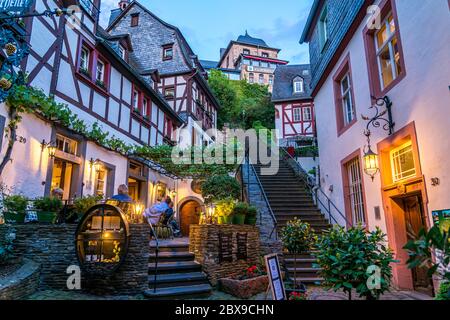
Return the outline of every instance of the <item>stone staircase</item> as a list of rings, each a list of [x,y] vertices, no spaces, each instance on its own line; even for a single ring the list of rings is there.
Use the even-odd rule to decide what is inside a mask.
[[[330,223],[314,203],[310,193],[307,190],[303,182],[297,177],[292,169],[284,160],[280,159],[280,169],[276,176],[265,176],[261,175],[261,165],[254,165],[254,166],[275,216],[277,221],[277,225],[278,233],[290,221],[296,217],[300,220],[309,223],[314,231],[319,234],[323,231],[331,227]],[[297,282],[310,283],[320,282],[322,280],[318,274],[319,269],[314,266],[316,261],[312,253],[305,255],[298,255],[297,258],[296,274]],[[284,254],[284,262],[290,278],[294,279],[294,255]]]
[[[162,241],[160,244],[158,259],[158,273],[155,282],[155,267],[156,257],[155,253],[156,249],[156,245],[153,241],[150,246],[151,252],[149,260],[149,289],[144,292],[144,297],[152,299],[181,299],[206,297],[211,294],[212,288],[206,276],[202,271],[201,265],[194,261],[194,254],[190,253],[188,241],[181,241],[178,239],[173,241]],[[156,292],[154,289],[156,283]]]

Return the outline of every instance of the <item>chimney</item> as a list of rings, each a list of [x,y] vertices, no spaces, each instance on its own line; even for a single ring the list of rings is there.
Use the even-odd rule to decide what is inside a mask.
[[[121,0],[119,3],[119,7],[122,11],[125,10],[129,3],[129,0]]]

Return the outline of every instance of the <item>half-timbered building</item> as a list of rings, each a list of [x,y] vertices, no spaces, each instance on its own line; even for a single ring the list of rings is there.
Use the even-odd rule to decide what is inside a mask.
[[[129,34],[108,34],[98,24],[100,0],[64,1],[40,0],[32,2],[31,11],[42,12],[49,9],[66,8],[71,5],[79,5],[76,20],[63,16],[25,18],[23,27],[31,47],[30,54],[23,65],[28,75],[30,85],[40,89],[58,102],[66,104],[70,110],[89,126],[96,126],[127,144],[155,146],[176,141],[174,130],[184,125],[185,121],[175,110],[174,104],[179,103],[175,97],[168,103],[158,90],[159,72],[151,67],[144,70],[135,67],[132,58],[135,50]],[[130,158],[110,150],[71,130],[32,114],[25,114],[17,132],[24,143],[17,142],[14,146],[12,160],[6,167],[0,179],[2,183],[31,198],[49,195],[54,188],[63,188],[65,200],[88,195],[99,195],[105,198],[112,197],[120,184],[128,184],[133,199],[149,206],[159,197],[169,193],[179,199],[192,196],[192,192],[188,182],[179,181],[154,168],[150,169],[147,162],[137,158]],[[8,120],[7,108],[3,103],[0,107],[0,131],[2,132]],[[56,153],[50,156],[44,147],[50,143],[56,145]],[[0,152],[3,157],[7,146],[7,139],[1,139]],[[174,78],[174,86],[182,81],[180,77]],[[212,117],[203,123],[212,127]],[[199,96],[204,102],[207,96]],[[171,80],[165,79],[165,86]]]
[[[161,80],[155,87],[165,98],[170,106],[186,123],[185,132],[189,133],[183,137],[182,145],[202,145],[211,143],[213,137],[205,131],[209,129],[215,129],[217,124],[217,112],[219,104],[210,89],[206,80],[207,73],[201,64],[180,30],[176,27],[162,20],[137,1],[122,1],[120,7],[112,11],[109,25],[107,31],[113,36],[125,34],[130,35],[133,52],[130,56],[134,62],[134,66],[142,73],[152,70],[157,70]]]
[[[297,140],[306,140],[302,138],[313,138],[315,135],[315,123],[314,106],[310,91],[310,69],[309,65],[289,65],[285,66],[278,66],[275,71],[274,88],[273,87],[272,101],[275,106],[275,124],[279,134],[278,139],[280,146],[295,145]]]

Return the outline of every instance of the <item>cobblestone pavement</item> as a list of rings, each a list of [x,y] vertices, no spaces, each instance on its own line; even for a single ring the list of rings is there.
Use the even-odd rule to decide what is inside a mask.
[[[46,290],[42,291],[39,291],[28,297],[27,300],[142,300],[145,298],[141,295],[133,296],[99,296],[78,292],[72,292],[52,290]],[[347,300],[348,296],[342,292],[327,291],[317,285],[316,287],[309,287],[309,300]],[[415,292],[399,291],[393,291],[382,296],[380,300],[431,300],[432,298],[423,294]],[[238,298],[217,290],[214,290],[212,295],[206,298],[191,300],[239,300]],[[265,300],[265,292],[248,299],[251,300]],[[352,298],[355,300],[360,300],[354,293]],[[270,294],[267,299],[271,299]]]

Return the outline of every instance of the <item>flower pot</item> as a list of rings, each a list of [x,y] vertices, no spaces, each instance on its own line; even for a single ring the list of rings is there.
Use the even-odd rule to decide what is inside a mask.
[[[250,225],[256,225],[257,221],[257,218],[255,217],[249,217],[247,216],[245,220],[245,224]]]
[[[243,225],[245,224],[245,220],[246,216],[241,214],[235,214],[233,217],[233,224],[238,225]]]
[[[41,212],[37,212],[38,220],[38,222],[43,223],[47,223],[51,224],[55,223],[57,217],[57,213],[53,212],[47,212],[43,211]]]
[[[3,212],[4,218],[6,223],[24,223],[25,217],[25,213],[17,213],[7,212]]]
[[[255,295],[266,291],[268,287],[269,283],[268,276],[264,275],[255,278],[243,280],[234,279],[230,278],[225,278],[220,280],[221,290],[232,295],[241,299],[247,299]]]
[[[233,216],[223,216],[223,224],[232,224],[233,222]]]

